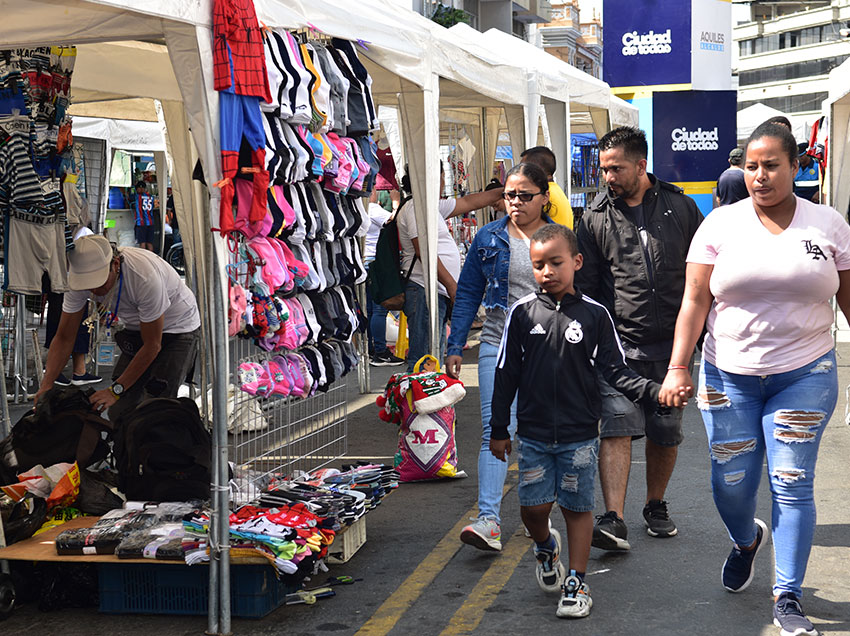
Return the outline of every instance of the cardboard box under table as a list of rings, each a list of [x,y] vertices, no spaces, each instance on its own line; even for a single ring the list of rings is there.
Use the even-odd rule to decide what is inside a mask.
[[[209,568],[202,564],[188,567],[184,562],[147,559],[119,559],[113,555],[60,555],[56,554],[55,537],[64,530],[92,527],[99,517],[80,517],[43,533],[0,550],[0,559],[11,560],[75,563],[95,563],[98,567],[100,611],[106,613],[117,613],[205,615],[208,608]],[[231,572],[232,615],[239,617],[260,618],[283,604],[286,595],[300,588],[277,577],[274,570],[265,559],[232,559]]]

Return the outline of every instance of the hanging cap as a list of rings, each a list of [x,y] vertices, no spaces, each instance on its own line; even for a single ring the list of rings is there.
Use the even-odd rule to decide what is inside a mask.
[[[109,275],[109,267],[113,257],[112,247],[106,237],[99,235],[87,235],[75,241],[73,249],[68,252],[69,270],[69,287],[75,291],[96,289],[105,283]]]

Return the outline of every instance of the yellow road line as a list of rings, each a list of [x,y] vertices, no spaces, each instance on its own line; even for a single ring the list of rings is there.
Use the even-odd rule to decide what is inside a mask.
[[[404,614],[421,595],[454,556],[463,544],[459,540],[460,531],[468,524],[468,518],[476,516],[477,506],[469,509],[446,535],[440,540],[436,546],[398,588],[395,592],[391,594],[354,636],[384,636],[392,630]],[[513,484],[506,483],[503,489],[503,497],[513,488]],[[512,464],[508,471],[517,471],[517,464]]]
[[[453,616],[447,627],[442,631],[441,636],[454,636],[473,633],[478,626],[485,612],[496,599],[498,594],[509,580],[521,560],[532,544],[525,536],[520,528],[503,547],[500,557],[492,563],[462,605]]]

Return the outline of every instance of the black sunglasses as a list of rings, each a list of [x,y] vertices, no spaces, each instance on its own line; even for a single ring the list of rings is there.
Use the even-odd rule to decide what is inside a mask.
[[[535,193],[523,193],[512,191],[505,191],[503,194],[504,199],[509,201],[514,198],[518,199],[522,202],[529,202],[536,196],[543,193],[542,191]]]

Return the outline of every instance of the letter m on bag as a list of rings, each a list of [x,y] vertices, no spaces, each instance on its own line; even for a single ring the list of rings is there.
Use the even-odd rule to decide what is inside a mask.
[[[411,431],[414,437],[411,443],[416,444],[437,444],[438,442],[436,437],[437,429],[429,429],[424,432],[424,434],[418,430]]]

